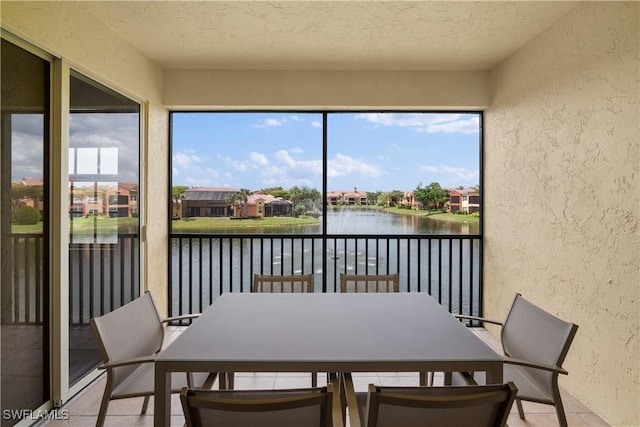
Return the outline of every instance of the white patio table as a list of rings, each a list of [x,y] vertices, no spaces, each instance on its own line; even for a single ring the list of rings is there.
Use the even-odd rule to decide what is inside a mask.
[[[155,364],[154,426],[170,425],[170,372],[437,372],[486,371],[487,383],[502,383],[502,358],[428,295],[420,293],[311,293],[307,294],[232,293],[221,296],[173,342],[158,357]]]

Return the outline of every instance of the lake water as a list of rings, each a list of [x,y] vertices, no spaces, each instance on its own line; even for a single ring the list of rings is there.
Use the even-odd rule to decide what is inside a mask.
[[[455,235],[466,234],[479,234],[479,223],[458,222],[434,219],[422,214],[396,214],[373,209],[354,209],[344,208],[339,210],[327,212],[327,222],[328,234],[375,234],[390,235],[407,234],[436,235],[451,234]],[[235,228],[231,226],[224,228],[216,228],[215,233],[231,234],[235,233],[246,234],[322,234],[322,215],[318,224],[306,225],[258,227],[247,227]],[[195,232],[209,233],[209,230],[203,229]]]
[[[382,234],[387,235],[410,234],[477,234],[479,230],[478,222],[470,223],[449,221],[433,219],[423,215],[403,215],[390,213],[377,210],[345,209],[328,212],[327,217],[328,234]]]

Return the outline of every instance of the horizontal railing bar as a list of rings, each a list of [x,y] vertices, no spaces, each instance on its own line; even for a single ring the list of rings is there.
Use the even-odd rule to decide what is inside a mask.
[[[253,234],[213,233],[171,233],[169,238],[192,238],[196,239],[205,237],[214,238],[222,238],[227,239],[231,238],[258,239],[283,238],[288,239],[293,238],[316,239],[321,239],[325,237],[329,239],[341,239],[345,238],[350,239],[416,239],[425,240],[429,239],[458,240],[481,239],[481,235],[477,234],[452,235],[440,234],[399,234],[391,236],[382,234],[320,234],[298,233],[273,233],[257,235]]]

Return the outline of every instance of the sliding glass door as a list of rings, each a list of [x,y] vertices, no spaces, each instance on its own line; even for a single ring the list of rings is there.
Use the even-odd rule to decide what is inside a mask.
[[[1,390],[2,426],[11,426],[20,421],[25,411],[34,410],[50,399],[49,365],[50,361],[49,342],[50,333],[49,308],[50,286],[48,270],[49,213],[47,163],[49,148],[49,88],[50,62],[3,39],[1,49],[1,79],[2,93],[1,118],[0,185],[1,195],[0,226],[2,230],[0,244],[1,284]]]
[[[70,83],[69,152],[69,227],[70,231],[69,256],[69,385],[73,384],[94,368],[101,360],[96,342],[89,327],[89,320],[120,307],[138,296],[140,287],[139,219],[138,196],[139,188],[140,108],[139,104],[79,73],[72,71]]]

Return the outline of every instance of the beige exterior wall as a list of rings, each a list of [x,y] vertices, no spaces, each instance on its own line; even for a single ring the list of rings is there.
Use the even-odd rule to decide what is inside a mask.
[[[256,71],[166,70],[164,77],[164,105],[180,108],[205,108],[213,106],[226,109],[235,108],[349,109],[375,107],[398,108],[468,109],[483,109],[489,105],[489,71],[453,72],[395,71],[348,71],[270,70]]]
[[[168,176],[167,172],[168,156],[168,110],[161,104],[162,70],[126,43],[108,27],[88,13],[76,2],[28,2],[1,2],[1,16],[3,28],[50,53],[69,62],[71,67],[141,102],[149,101],[149,126],[146,132],[148,136],[147,169],[148,177],[140,176],[140,185],[147,188],[140,193],[146,195],[146,210],[147,236],[145,270],[147,283],[162,311],[166,313],[167,261],[167,194]]]
[[[570,376],[561,378],[560,384],[614,426],[640,426],[639,337],[640,247],[639,243],[640,95],[639,73],[640,3],[582,3],[492,72],[493,101],[485,116],[484,178],[485,226],[484,278],[486,316],[504,319],[515,293],[519,292],[551,312],[580,326],[565,364]]]

